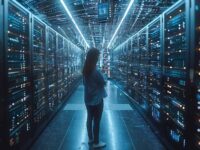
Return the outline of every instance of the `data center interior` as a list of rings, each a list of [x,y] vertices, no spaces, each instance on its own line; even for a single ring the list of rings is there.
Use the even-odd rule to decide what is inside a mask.
[[[194,150],[200,149],[200,0],[194,0],[39,0],[0,0],[0,150],[24,150],[28,149],[35,150],[89,150],[88,140],[86,128],[86,111],[84,103],[84,87],[82,81],[82,70],[87,52],[93,46],[101,51],[98,67],[106,79],[107,83],[106,88],[108,95],[104,100],[104,110],[101,122],[100,138],[108,144],[102,149],[109,150],[175,150],[179,149]]]

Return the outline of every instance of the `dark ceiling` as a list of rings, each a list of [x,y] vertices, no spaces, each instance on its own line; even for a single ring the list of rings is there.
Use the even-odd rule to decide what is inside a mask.
[[[127,8],[130,0],[65,0],[65,2],[69,8],[79,27],[83,33],[90,46],[99,48],[100,49],[106,48],[115,30]],[[18,0],[20,3],[30,10],[37,16],[51,26],[56,30],[68,38],[73,42],[81,47],[84,43],[80,35],[70,19],[68,15],[61,4],[60,0],[42,0],[38,1],[34,0]],[[175,2],[179,0],[135,0],[117,35],[112,44],[112,47],[115,47],[124,41],[129,37],[151,21],[152,20]],[[105,20],[100,20],[98,16],[98,4],[107,2],[109,3],[109,17]]]

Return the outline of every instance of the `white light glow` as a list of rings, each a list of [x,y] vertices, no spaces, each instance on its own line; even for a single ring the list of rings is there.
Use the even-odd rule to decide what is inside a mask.
[[[131,7],[134,2],[134,0],[131,0],[128,6],[127,10],[126,10],[124,15],[116,29],[107,47],[108,49],[111,45],[111,44],[115,37],[123,22],[129,11]]]
[[[13,0],[11,1],[20,7],[24,9],[22,10],[24,10],[31,14],[31,15],[33,19],[37,19],[38,20],[48,28],[55,32],[60,36],[65,39],[68,43],[74,45],[76,48],[77,49],[81,51],[82,51],[78,46],[73,43],[71,43],[73,42],[69,40],[65,37],[52,28],[44,22],[41,20],[42,19],[38,17],[31,13],[33,12],[30,11],[22,5],[17,1],[15,0]]]
[[[88,48],[90,47],[82,33],[75,21],[70,12],[64,1],[65,0],[60,0],[60,1],[65,9],[70,18],[74,24],[80,34],[83,39],[85,43]]]

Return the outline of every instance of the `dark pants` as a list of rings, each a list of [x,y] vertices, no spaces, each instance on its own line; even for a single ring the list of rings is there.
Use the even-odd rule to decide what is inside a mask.
[[[100,104],[92,106],[93,105],[86,105],[87,111],[87,126],[88,136],[90,140],[94,138],[94,142],[95,144],[99,143],[99,137],[100,121],[102,116],[103,108],[103,100]]]

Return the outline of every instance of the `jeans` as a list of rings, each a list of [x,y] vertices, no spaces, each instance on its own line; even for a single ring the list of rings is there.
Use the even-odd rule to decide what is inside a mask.
[[[103,108],[103,99],[102,102],[100,104],[96,105],[86,105],[87,111],[87,126],[88,136],[90,140],[94,139],[94,143],[97,144],[99,143],[99,137],[100,121],[102,116]]]

